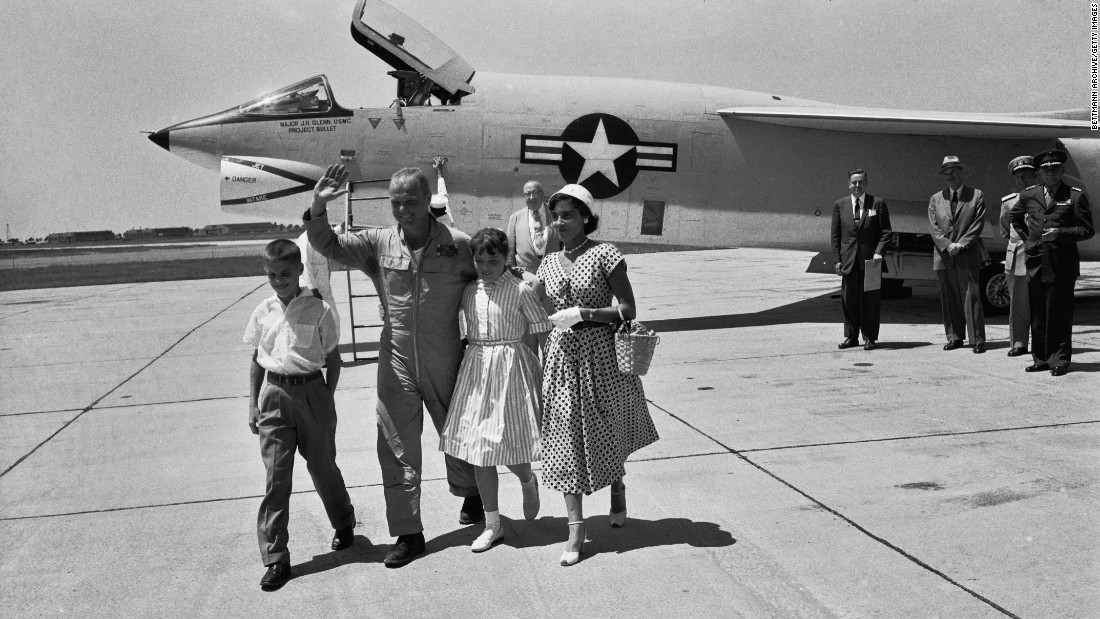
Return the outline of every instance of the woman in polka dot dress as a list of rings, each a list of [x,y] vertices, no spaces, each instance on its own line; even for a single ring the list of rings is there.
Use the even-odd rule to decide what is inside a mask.
[[[565,566],[577,563],[585,537],[582,496],[611,485],[611,527],[623,526],[626,518],[625,462],[631,453],[658,440],[639,377],[619,373],[614,352],[614,332],[621,315],[628,320],[635,317],[634,298],[623,255],[612,245],[593,241],[587,237],[598,227],[598,216],[591,212],[592,196],[582,185],[567,185],[549,199],[549,209],[563,247],[562,251],[546,256],[537,272],[539,293],[557,310],[550,317],[556,327],[549,335],[543,370],[544,409],[542,447],[544,485],[564,493],[569,523],[569,538],[560,561]]]

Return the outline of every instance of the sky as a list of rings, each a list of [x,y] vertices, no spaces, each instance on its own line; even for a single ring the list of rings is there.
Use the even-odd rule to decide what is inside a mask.
[[[170,2],[163,0],[12,0],[0,6],[0,111],[0,220],[14,238],[39,237],[51,232],[202,225],[250,220],[220,212],[218,176],[158,148],[141,133],[232,107],[258,95],[320,73],[328,74],[336,101],[346,107],[385,106],[393,99],[395,86],[386,65],[352,41],[349,31],[354,0],[192,0]],[[903,109],[979,112],[1024,112],[1088,107],[1090,94],[1090,3],[1082,0],[725,0],[478,0],[393,0],[389,3],[426,27],[481,72],[611,76],[718,85],[842,104]]]

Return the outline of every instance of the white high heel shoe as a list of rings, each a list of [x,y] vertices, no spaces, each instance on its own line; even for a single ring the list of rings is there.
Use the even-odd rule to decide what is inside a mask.
[[[579,562],[580,557],[585,539],[584,520],[580,521],[573,521],[568,523],[569,526],[578,525],[582,527],[580,536],[581,540],[581,543],[577,551],[571,551],[567,550],[562,553],[560,563],[563,566],[572,566]]]
[[[616,528],[622,527],[625,523],[627,516],[627,509],[625,508],[620,512],[609,511],[609,522],[611,527]],[[622,496],[625,504],[625,484],[623,490],[617,493],[613,491],[610,493],[614,496]]]

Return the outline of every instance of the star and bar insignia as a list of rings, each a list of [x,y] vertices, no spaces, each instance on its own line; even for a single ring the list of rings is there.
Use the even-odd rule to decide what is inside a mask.
[[[521,163],[557,165],[565,182],[582,184],[598,199],[614,196],[628,188],[641,170],[675,172],[677,164],[677,143],[647,142],[639,140],[637,134],[624,120],[608,114],[594,113],[573,120],[559,136],[521,135]]]

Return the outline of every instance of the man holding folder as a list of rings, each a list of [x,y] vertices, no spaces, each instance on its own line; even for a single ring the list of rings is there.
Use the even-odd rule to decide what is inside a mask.
[[[841,291],[845,339],[837,348],[844,349],[858,346],[861,331],[865,341],[864,350],[874,350],[880,326],[880,281],[883,253],[891,238],[891,228],[886,201],[866,193],[867,175],[863,168],[848,172],[850,195],[834,202],[831,235],[835,272],[842,277]]]

